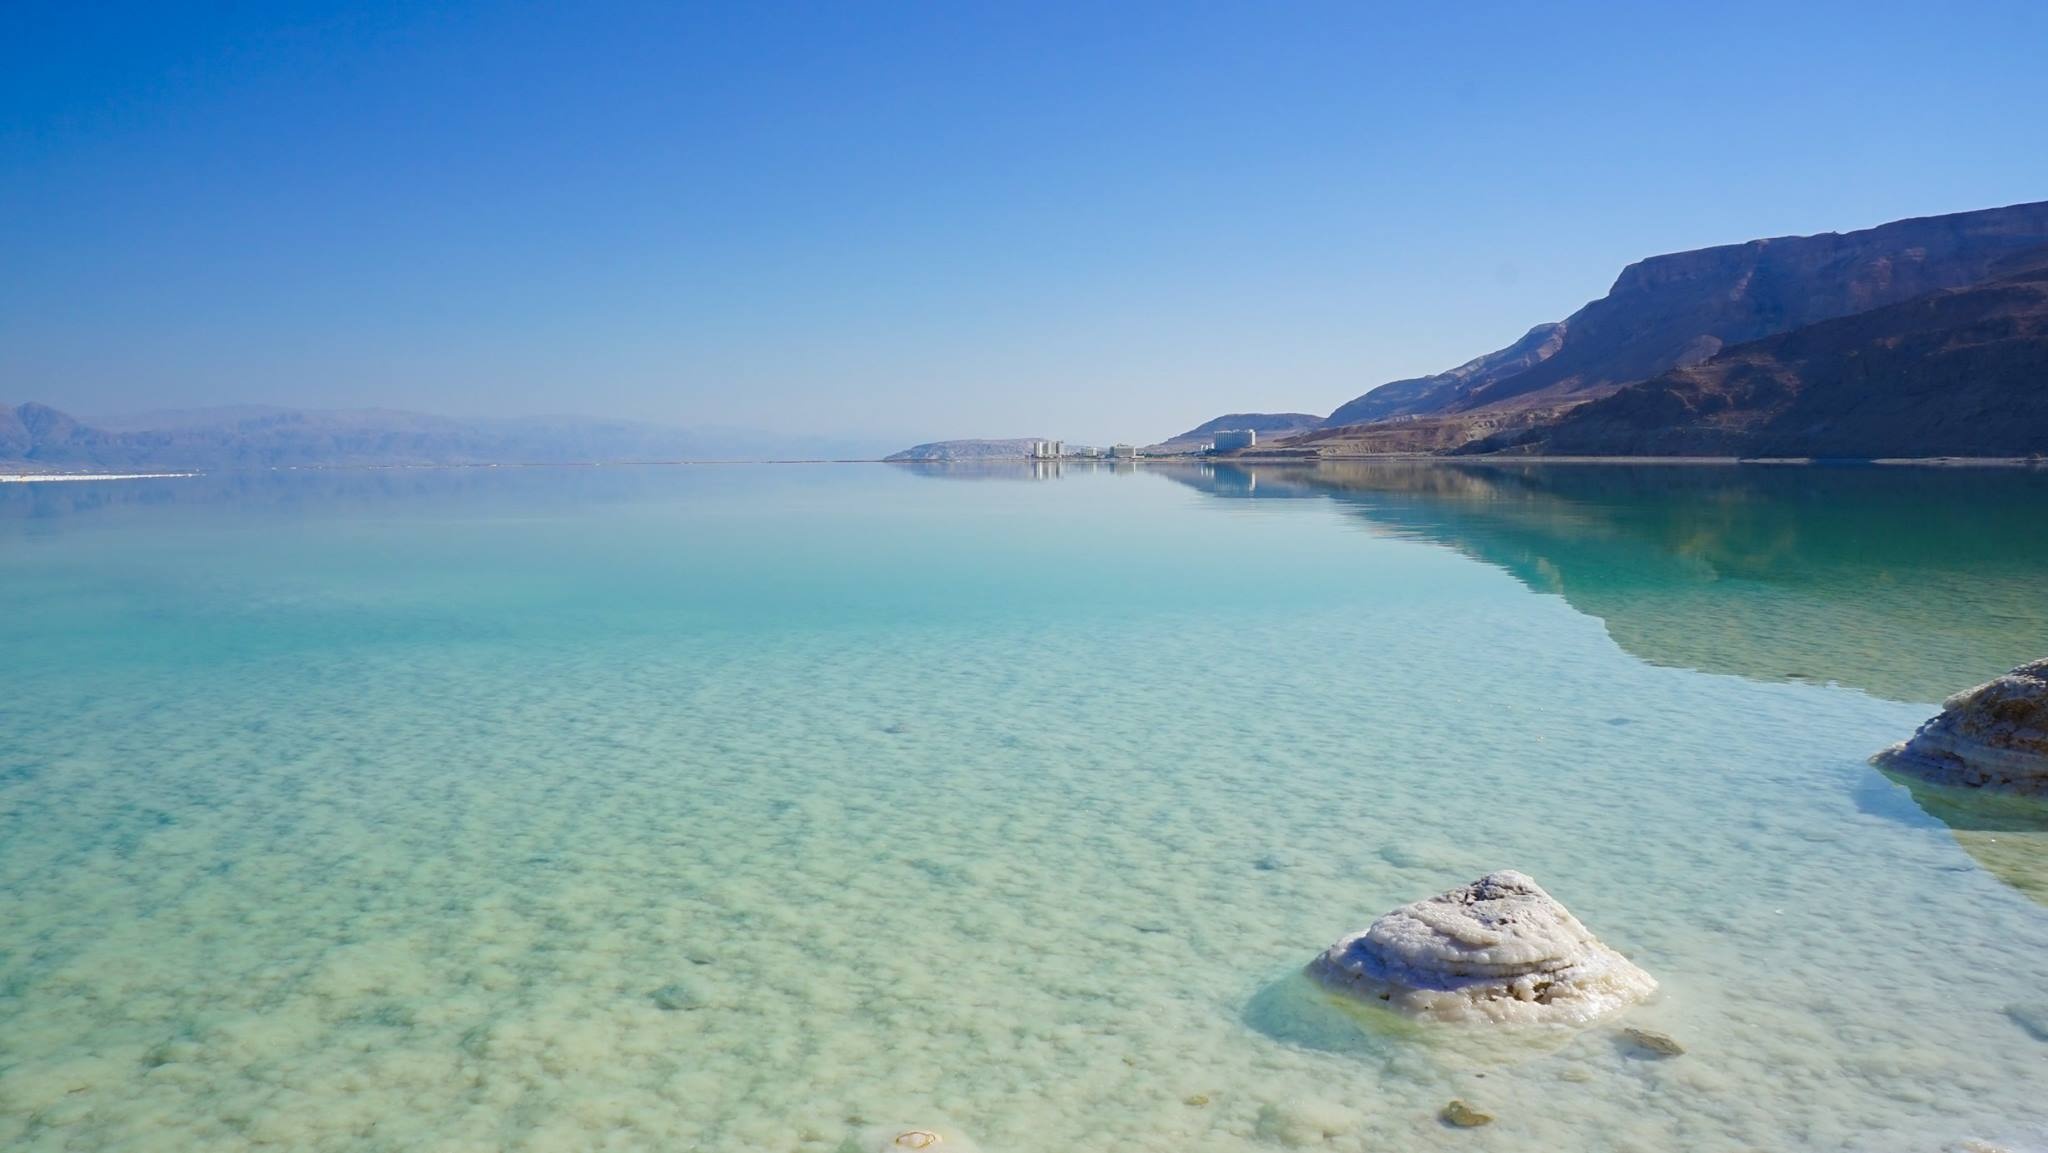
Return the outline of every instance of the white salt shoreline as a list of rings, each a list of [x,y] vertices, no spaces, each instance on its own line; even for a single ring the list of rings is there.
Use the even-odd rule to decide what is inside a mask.
[[[192,477],[200,474],[193,472],[165,472],[160,473],[106,474],[53,473],[49,474],[0,474],[0,483],[20,483],[149,479]]]

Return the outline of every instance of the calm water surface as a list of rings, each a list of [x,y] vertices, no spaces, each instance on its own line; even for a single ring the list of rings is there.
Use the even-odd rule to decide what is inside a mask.
[[[2048,1146],[2048,836],[2034,811],[1903,788],[1863,764],[1955,690],[2048,651],[2048,475],[2019,473],[1400,467],[911,472],[876,465],[278,474],[0,488],[0,1146],[10,1150],[836,1150],[873,1125],[950,1126],[990,1153],[1061,1149],[1880,1150]],[[1374,1025],[1309,991],[1295,974],[1314,952],[1392,906],[1509,865],[1529,872],[1664,983],[1659,997],[1606,1028],[1500,1045]],[[1649,1061],[1619,1039],[1627,1024],[1672,1033],[1689,1052]],[[1453,1096],[1498,1116],[1484,1130],[1448,1131],[1434,1115]]]

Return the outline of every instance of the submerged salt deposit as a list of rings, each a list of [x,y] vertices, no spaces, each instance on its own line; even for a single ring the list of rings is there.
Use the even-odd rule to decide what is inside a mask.
[[[917,1124],[872,1126],[848,1138],[837,1153],[928,1153],[978,1153],[972,1141],[957,1131],[942,1127]]]
[[[1525,874],[1504,869],[1428,899],[1406,905],[1376,920],[1368,929],[1338,941],[1311,963],[1311,972],[1332,987],[1404,1013],[1448,1020],[1486,1020],[1504,1023],[1582,1024],[1648,996],[1657,986],[1648,974],[1594,937],[1578,919]]]
[[[1972,1138],[2025,1150],[2048,1142],[2037,991],[2048,984],[2048,920],[1861,759],[1930,712],[1829,686],[1764,683],[1643,664],[1615,646],[1600,622],[1447,549],[1357,531],[1355,519],[1315,504],[1223,505],[1142,475],[1033,485],[961,484],[848,468],[557,473],[373,476],[333,498],[293,487],[265,505],[187,506],[188,480],[127,511],[70,485],[9,488],[32,512],[0,527],[0,1149],[33,1153],[496,1153],[821,1153],[919,1128],[995,1153],[1075,1149],[1181,1153],[1392,1150],[1931,1150]],[[1356,1020],[1299,974],[1304,960],[1371,916],[1506,862],[1528,871],[1662,983],[1661,995],[1546,1047],[1479,1062],[1441,1037],[1510,1032]],[[1620,1028],[1676,1037],[1685,1055],[1652,1060]],[[1452,1133],[1438,1115],[1455,1098],[1495,1121]],[[1045,564],[1049,540],[1088,563]]]

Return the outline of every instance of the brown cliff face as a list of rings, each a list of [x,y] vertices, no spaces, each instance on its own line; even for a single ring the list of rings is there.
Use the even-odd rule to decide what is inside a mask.
[[[1566,321],[1566,339],[1556,354],[1527,371],[1474,389],[1448,407],[1460,411],[1601,396],[1629,383],[1712,358],[1723,348],[1988,279],[1999,262],[2048,242],[2048,202],[1903,221],[1856,232],[1770,239],[1649,258],[1625,269],[1607,296],[1586,306]]]
[[[1944,216],[1904,220],[1857,232],[1768,239],[1653,257],[1624,268],[1607,297],[1591,302],[1560,324],[1540,326],[1514,345],[1440,375],[1391,383],[1342,406],[1324,424],[1329,428],[1406,417],[1442,417],[1449,437],[1463,426],[1482,436],[1511,421],[1454,419],[1468,413],[1496,414],[1523,408],[1554,409],[1610,394],[1628,384],[1708,360],[1730,346],[1989,279],[2000,262],[2048,242],[2048,201]]]
[[[1996,270],[2009,273],[1978,286],[1934,292],[1913,300],[1819,323],[1729,349],[1704,363],[1674,370],[1577,408],[1532,433],[1488,438],[1471,449],[1503,448],[1554,455],[1674,455],[1869,458],[1945,456],[2024,456],[2048,452],[2048,247]]]

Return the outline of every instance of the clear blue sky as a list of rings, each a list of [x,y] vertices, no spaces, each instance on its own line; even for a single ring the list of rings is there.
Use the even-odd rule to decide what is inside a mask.
[[[2048,198],[2048,3],[1454,3],[1301,5],[1180,3],[518,4],[45,4],[15,0],[0,17],[0,399],[40,399],[83,413],[250,402],[484,413],[580,412],[799,431],[1151,439],[1231,408],[1326,410],[1384,380],[1449,367],[1602,294],[1625,262],[1661,251]]]

